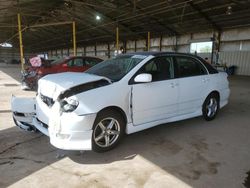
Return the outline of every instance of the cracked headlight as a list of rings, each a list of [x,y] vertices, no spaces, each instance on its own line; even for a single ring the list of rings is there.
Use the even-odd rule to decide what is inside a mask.
[[[63,112],[71,112],[73,111],[78,107],[79,103],[77,100],[73,99],[65,99],[60,102],[61,106],[62,113]]]

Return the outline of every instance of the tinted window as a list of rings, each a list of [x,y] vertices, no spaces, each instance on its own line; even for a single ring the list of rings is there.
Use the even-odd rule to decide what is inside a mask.
[[[152,75],[152,81],[158,81],[170,79],[174,77],[172,58],[170,57],[158,57],[151,60],[147,63],[140,69],[136,75],[143,73],[148,73]]]
[[[86,65],[93,66],[100,62],[101,62],[101,60],[95,59],[86,59],[85,61]]]
[[[70,68],[71,67],[74,65],[74,60],[72,59],[68,61],[67,64]]]
[[[199,59],[202,63],[207,69],[210,74],[215,74],[219,72],[213,67],[213,66],[208,63],[203,59],[199,57],[198,56]]]
[[[75,58],[77,59],[74,59],[74,62],[73,66],[77,66],[80,67],[84,66],[84,64],[83,59],[79,58]]]
[[[202,75],[207,74],[207,72],[206,70],[201,63],[194,59],[190,57],[178,57],[177,55],[176,59],[176,63],[177,67],[178,77],[186,77]]]

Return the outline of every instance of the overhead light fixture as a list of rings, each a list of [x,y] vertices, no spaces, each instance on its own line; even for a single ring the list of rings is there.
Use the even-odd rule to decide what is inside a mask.
[[[14,46],[12,44],[8,43],[4,42],[6,43],[0,43],[0,46],[6,48],[12,48]]]
[[[96,15],[96,20],[100,20],[102,18],[98,15]]]
[[[68,8],[72,8],[73,5],[72,4],[70,1],[64,1],[64,6]]]
[[[226,13],[227,15],[231,15],[232,13],[232,8],[233,7],[229,6],[228,5]]]

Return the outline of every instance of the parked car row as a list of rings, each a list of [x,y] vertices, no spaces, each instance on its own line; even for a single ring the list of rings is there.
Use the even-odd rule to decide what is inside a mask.
[[[17,126],[28,131],[39,131],[50,137],[50,143],[56,147],[67,150],[93,150],[99,152],[107,151],[115,147],[122,139],[125,134],[129,134],[143,130],[161,124],[190,118],[199,116],[203,116],[205,120],[209,121],[215,118],[219,110],[227,104],[230,91],[226,73],[219,72],[199,57],[188,54],[176,53],[144,52],[124,54],[97,64],[83,73],[75,73],[71,72],[47,75],[41,78],[38,82],[38,92],[36,98],[21,98],[13,97],[11,106],[14,120]],[[69,61],[60,63],[60,69],[69,68]],[[78,59],[73,59],[73,63],[78,62]]]

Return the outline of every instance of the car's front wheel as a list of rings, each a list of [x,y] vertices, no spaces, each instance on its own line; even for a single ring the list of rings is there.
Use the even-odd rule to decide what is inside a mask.
[[[110,150],[116,146],[120,141],[124,135],[125,129],[125,122],[123,117],[119,112],[112,110],[108,110],[106,111],[100,112],[97,116],[93,127],[92,140],[92,149],[97,152],[104,152]]]
[[[218,95],[217,95],[213,93],[209,95],[206,99],[203,104],[202,110],[203,116],[205,120],[209,121],[213,120],[216,116],[218,112],[219,108],[219,99]]]

